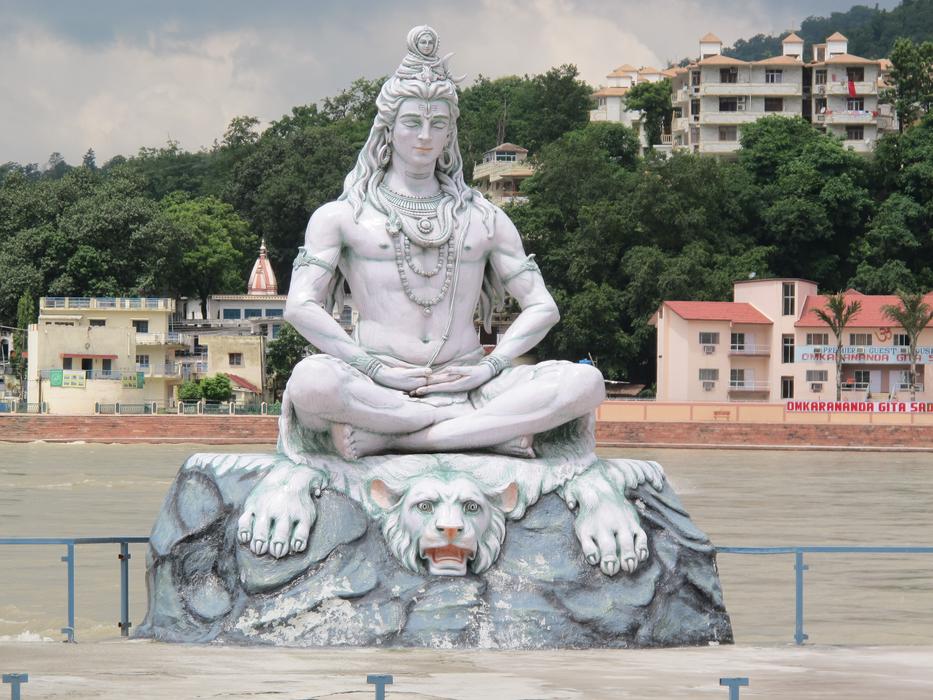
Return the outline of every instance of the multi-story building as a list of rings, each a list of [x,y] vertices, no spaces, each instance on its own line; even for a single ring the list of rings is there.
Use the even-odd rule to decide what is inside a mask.
[[[810,121],[818,128],[842,139],[847,147],[859,152],[870,152],[880,133],[897,128],[889,108],[878,103],[879,86],[883,84],[882,68],[886,63],[847,54],[847,38],[838,33],[828,37],[826,44],[814,45],[810,64],[805,62],[803,39],[792,33],[783,39],[781,55],[757,61],[745,61],[722,55],[722,42],[712,33],[700,39],[700,59],[678,71],[672,82],[672,139],[674,148],[713,154],[734,154],[739,148],[743,125],[771,115],[798,116]]]
[[[520,183],[534,174],[534,169],[527,160],[528,149],[509,143],[503,143],[484,153],[482,162],[474,164],[473,179],[478,190],[489,200],[498,205],[509,203],[521,203],[527,199],[520,194]]]
[[[169,330],[169,320],[175,309],[175,300],[158,298],[70,297],[41,297],[38,321],[28,329],[28,403],[47,404],[50,413],[94,413],[97,404],[167,405],[171,403],[175,386],[183,381],[182,365],[174,359],[176,351],[186,348],[190,339]]]
[[[776,401],[788,399],[835,400],[836,391],[835,356],[837,339],[814,311],[825,306],[826,297],[819,294],[816,283],[798,279],[752,279],[734,283],[734,302],[665,301],[650,320],[657,328],[657,398],[672,401],[726,401],[743,400]],[[895,296],[867,295],[851,290],[846,293],[847,302],[858,298],[862,308],[844,330],[843,347],[842,395],[849,399],[907,397],[909,390],[909,356],[905,334],[883,314],[883,306],[899,304]],[[922,333],[918,347],[917,398],[927,401],[933,400],[933,390],[924,380],[927,366],[933,364],[933,326]],[[933,291],[924,300],[933,305]]]
[[[658,82],[663,79],[676,77],[676,72],[672,69],[662,70],[652,67],[637,68],[629,64],[623,64],[615,69],[606,76],[607,85],[599,88],[592,94],[596,102],[596,108],[590,111],[590,121],[621,123],[637,131],[644,147],[644,136],[641,129],[641,111],[629,110],[626,106],[626,95],[633,86],[645,82]],[[670,144],[670,134],[662,134],[662,145]]]

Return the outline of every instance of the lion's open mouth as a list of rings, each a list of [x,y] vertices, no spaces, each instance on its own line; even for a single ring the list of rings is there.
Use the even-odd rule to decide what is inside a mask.
[[[468,558],[472,556],[472,551],[452,544],[425,549],[425,554],[429,556],[436,565],[443,562],[453,562],[461,564]]]

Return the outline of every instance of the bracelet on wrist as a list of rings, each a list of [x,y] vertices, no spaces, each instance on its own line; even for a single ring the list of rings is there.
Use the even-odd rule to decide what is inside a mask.
[[[361,355],[355,357],[350,360],[349,364],[353,367],[372,379],[375,379],[380,369],[384,366],[381,361],[368,355]]]
[[[509,358],[499,355],[490,354],[483,358],[480,362],[489,365],[493,372],[493,376],[497,376],[504,370],[511,366],[512,362]]]

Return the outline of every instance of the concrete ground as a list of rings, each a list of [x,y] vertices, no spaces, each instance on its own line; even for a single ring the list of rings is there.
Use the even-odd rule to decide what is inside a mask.
[[[516,652],[347,649],[311,650],[172,645],[149,642],[112,640],[93,643],[0,643],[0,670],[6,673],[29,669],[29,683],[21,687],[23,700],[54,698],[112,700],[132,698],[185,700],[207,698],[275,698],[283,700],[327,699],[356,700],[375,697],[375,687],[366,684],[367,673],[392,673],[395,683],[387,688],[386,700],[468,699],[501,700],[591,700],[635,698],[729,698],[729,690],[719,685],[720,677],[748,676],[751,685],[741,689],[740,697],[805,700],[813,698],[927,700],[933,696],[933,648],[929,647],[731,646],[692,649]]]

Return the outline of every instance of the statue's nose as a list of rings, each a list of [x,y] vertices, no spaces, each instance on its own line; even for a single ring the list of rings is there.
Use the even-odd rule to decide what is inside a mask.
[[[448,541],[453,541],[463,530],[463,525],[455,526],[448,524],[443,525],[439,524],[437,526],[438,531],[443,532]]]

